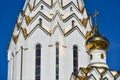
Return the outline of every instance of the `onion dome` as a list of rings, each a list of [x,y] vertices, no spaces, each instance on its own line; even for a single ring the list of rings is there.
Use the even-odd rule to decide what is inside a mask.
[[[96,25],[94,28],[94,32],[92,36],[87,39],[86,44],[86,49],[90,51],[90,50],[99,49],[107,50],[107,49],[109,46],[109,42],[107,38],[99,33]]]

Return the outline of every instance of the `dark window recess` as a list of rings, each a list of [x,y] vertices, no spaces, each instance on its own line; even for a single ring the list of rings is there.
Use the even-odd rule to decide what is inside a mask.
[[[40,66],[41,62],[40,63],[40,58],[36,58],[36,66]]]
[[[78,48],[75,44],[75,46],[73,46],[73,72],[76,72],[74,73],[78,72]]]
[[[72,7],[70,7],[70,11],[73,11]]]
[[[36,55],[35,53],[36,57],[35,55],[36,60],[35,61],[35,80],[40,80],[41,70],[41,45],[39,44],[37,45],[36,46]]]
[[[43,5],[41,5],[41,10],[43,10]]]
[[[40,76],[36,76],[36,80],[40,80]]]
[[[56,80],[59,80],[59,43],[56,43]]]
[[[40,67],[36,67],[36,76],[39,76],[40,74]]]
[[[90,55],[90,59],[94,58],[92,57],[94,56]]]
[[[104,54],[101,54],[101,59],[104,59]]]

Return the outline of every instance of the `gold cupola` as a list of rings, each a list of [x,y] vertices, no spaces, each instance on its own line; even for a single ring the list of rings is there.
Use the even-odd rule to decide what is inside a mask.
[[[93,28],[93,35],[87,39],[86,44],[86,49],[89,51],[97,49],[100,49],[107,50],[107,49],[109,46],[109,42],[107,38],[99,33],[98,30],[97,26],[96,26],[94,27]]]

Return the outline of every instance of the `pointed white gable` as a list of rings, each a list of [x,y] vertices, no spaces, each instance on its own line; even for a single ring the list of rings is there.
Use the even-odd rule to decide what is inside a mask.
[[[71,2],[73,2],[78,8],[77,0],[63,0],[63,6],[64,6],[70,3]]]
[[[51,5],[52,0],[44,0],[47,4]]]

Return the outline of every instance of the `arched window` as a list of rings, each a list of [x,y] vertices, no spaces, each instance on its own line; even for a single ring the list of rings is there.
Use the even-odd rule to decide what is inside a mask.
[[[106,77],[102,80],[108,80],[108,78]]]
[[[41,77],[41,46],[42,45],[38,44],[36,46],[36,51],[35,60],[36,58],[35,63],[35,80],[42,80],[40,79]]]
[[[90,55],[90,59],[94,58],[92,57],[94,56]]]
[[[43,10],[43,5],[41,5],[41,10]]]
[[[101,59],[104,59],[104,54],[101,54]]]
[[[23,74],[23,47],[21,45],[21,69],[20,76],[20,80],[22,80]]]
[[[75,21],[73,19],[72,22],[72,27],[76,26],[74,25]]]
[[[12,80],[14,79],[14,72],[15,68],[14,65],[15,67],[15,62],[14,58],[15,56],[13,52],[12,55]]]
[[[56,80],[59,80],[59,43],[56,43]]]
[[[73,47],[73,72],[78,72],[78,48],[75,44]]]
[[[73,7],[70,7],[70,11],[73,11],[72,8]]]
[[[42,19],[40,17],[39,22],[40,26],[42,26]]]

